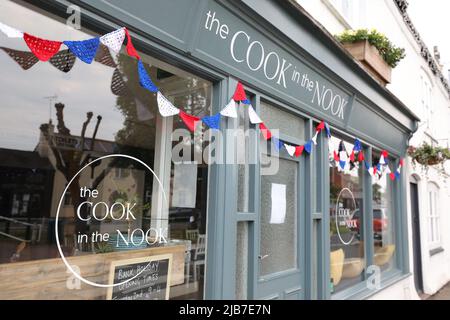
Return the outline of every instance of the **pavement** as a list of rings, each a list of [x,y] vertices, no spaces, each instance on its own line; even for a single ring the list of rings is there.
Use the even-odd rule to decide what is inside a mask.
[[[429,299],[426,300],[450,300],[450,282],[443,287],[435,294],[427,298]]]

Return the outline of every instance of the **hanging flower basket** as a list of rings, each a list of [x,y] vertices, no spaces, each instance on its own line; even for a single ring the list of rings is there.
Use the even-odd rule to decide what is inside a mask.
[[[450,159],[450,150],[446,148],[439,147],[435,147],[427,143],[423,143],[420,147],[416,147],[410,146],[408,149],[408,154],[412,159],[413,164],[418,163],[425,167],[432,166],[440,164],[443,164],[446,160]]]

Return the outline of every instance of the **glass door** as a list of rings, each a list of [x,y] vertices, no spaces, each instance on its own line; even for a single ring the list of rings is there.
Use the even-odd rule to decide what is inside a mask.
[[[284,147],[278,148],[273,141],[260,139],[260,212],[256,229],[257,239],[255,248],[257,253],[256,261],[257,281],[256,299],[303,299],[304,295],[303,281],[304,267],[303,269],[304,254],[303,245],[304,212],[301,202],[301,196],[304,186],[301,175],[303,163],[302,157],[290,156]],[[261,103],[260,112],[268,128],[284,142],[293,145],[301,144],[304,134],[304,124],[301,119],[268,104]]]

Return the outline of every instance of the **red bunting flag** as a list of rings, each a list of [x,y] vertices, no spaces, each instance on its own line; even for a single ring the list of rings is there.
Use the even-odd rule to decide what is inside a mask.
[[[388,152],[385,150],[384,149],[381,153],[381,154],[386,160],[388,157]]]
[[[33,53],[39,60],[43,61],[47,61],[55,55],[59,50],[62,42],[42,39],[28,34],[29,33],[24,33],[24,39],[27,45]]]
[[[377,172],[377,168],[375,165],[373,168],[373,174],[374,176]]]
[[[349,157],[351,162],[354,162],[355,160],[355,153],[353,149]]]
[[[364,161],[365,157],[364,159],[364,154],[361,150],[358,154],[358,161],[360,162]]]
[[[324,130],[325,126],[325,124],[323,120],[322,120],[318,126],[316,127],[316,131],[319,132],[323,130]]]
[[[338,154],[334,149],[333,154],[335,162],[336,161],[340,161],[340,159]]]
[[[401,158],[399,164],[400,166],[404,166],[404,160],[405,159]]]
[[[395,179],[395,175],[392,171],[389,175],[391,180],[394,181]]]
[[[233,99],[236,101],[241,101],[246,100],[246,94],[242,84],[239,81],[234,92]]]
[[[298,157],[300,157],[302,155],[304,148],[304,146],[302,145],[300,146],[296,146],[295,156]]]
[[[259,127],[265,140],[267,140],[271,139],[272,135],[271,133],[264,124],[265,123],[261,123],[260,122]]]
[[[127,39],[126,49],[129,56],[137,58],[139,60],[141,59],[134,46],[132,42],[131,37],[126,27],[125,30],[125,31]]]
[[[185,124],[191,132],[194,132],[197,124],[198,123],[200,122],[200,118],[190,115],[180,110],[180,111],[179,115]]]

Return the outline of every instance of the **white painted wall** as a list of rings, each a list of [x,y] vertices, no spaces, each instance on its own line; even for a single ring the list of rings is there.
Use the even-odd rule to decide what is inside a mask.
[[[350,28],[374,28],[383,33],[397,46],[405,48],[406,56],[392,72],[392,83],[386,87],[392,92],[416,114],[422,119],[418,132],[411,139],[410,144],[418,146],[423,141],[431,142],[433,140],[443,146],[448,146],[450,135],[450,99],[439,79],[433,74],[420,54],[420,48],[404,22],[393,0],[348,0],[350,14],[340,13],[340,4],[345,0],[297,0],[297,2],[331,33],[336,34]],[[450,204],[450,179],[448,174],[441,175],[436,169],[431,168],[426,172],[408,162],[403,173],[410,177],[414,175],[418,180],[421,233],[422,264],[424,288],[425,293],[432,294],[437,291],[450,280]],[[433,247],[428,243],[429,231],[429,215],[428,182],[434,182],[439,188],[439,204],[441,241],[439,245],[444,251],[430,257],[430,251]],[[372,299],[418,299],[412,276],[393,285],[372,297]],[[422,107],[423,87],[422,78],[428,79],[431,86],[431,104],[432,116]],[[410,261],[410,268],[413,272],[412,233],[409,188],[408,182],[408,242]],[[450,174],[450,163],[446,163],[446,172]]]

